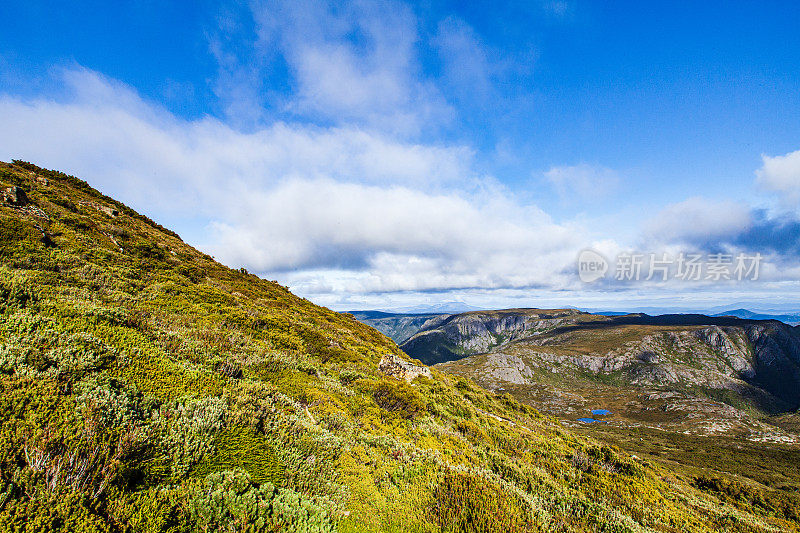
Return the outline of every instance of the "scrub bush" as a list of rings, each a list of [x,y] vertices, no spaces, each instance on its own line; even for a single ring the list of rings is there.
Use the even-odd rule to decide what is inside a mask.
[[[246,533],[262,531],[279,531],[289,533],[334,533],[335,529],[326,512],[312,501],[294,491],[277,488],[268,482],[258,486],[252,483],[249,476],[240,469],[209,474],[190,498],[187,507],[191,521],[203,531],[237,531]]]
[[[373,393],[373,397],[376,403],[384,410],[398,414],[404,418],[412,418],[425,410],[425,404],[423,399],[419,392],[405,382],[390,380],[383,380],[378,385]]]

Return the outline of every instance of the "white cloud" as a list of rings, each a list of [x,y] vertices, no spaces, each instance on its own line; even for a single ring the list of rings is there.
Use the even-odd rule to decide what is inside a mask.
[[[463,287],[505,287],[562,286],[571,280],[564,273],[583,244],[578,229],[554,223],[540,208],[516,204],[508,192],[488,178],[481,178],[472,171],[472,150],[461,146],[433,146],[403,142],[353,127],[315,128],[279,122],[249,133],[241,133],[210,117],[187,122],[143,100],[128,87],[87,70],[75,69],[62,73],[68,92],[54,100],[0,96],[2,159],[22,158],[79,175],[101,190],[130,204],[154,218],[176,220],[178,231],[197,235],[198,223],[211,229],[205,237],[192,239],[232,266],[244,266],[257,272],[283,272],[280,279],[305,283],[306,290],[326,293],[439,290]]]
[[[572,249],[580,243],[571,229],[553,223],[546,214],[534,207],[523,207],[512,204],[499,192],[470,196],[448,193],[434,195],[402,187],[385,187],[320,180],[289,180],[269,192],[249,196],[240,207],[240,217],[228,224],[218,224],[214,227],[219,256],[234,264],[246,263],[256,270],[265,271],[297,268],[350,267],[370,273],[362,282],[361,290],[422,290],[461,287],[527,286],[553,282],[553,274],[572,259]]]
[[[758,184],[769,190],[781,193],[784,200],[791,204],[795,204],[800,202],[800,150],[781,156],[770,157],[766,155],[762,155],[763,166],[756,172]]]
[[[419,63],[417,18],[406,4],[394,2],[309,2],[290,0],[266,0],[252,4],[262,50],[279,49],[292,78],[293,94],[284,104],[289,112],[339,124],[346,122],[396,134],[415,135],[452,119],[453,111],[434,85],[424,80]]]
[[[565,200],[572,200],[579,199],[583,200],[595,198],[609,193],[619,185],[620,178],[616,172],[606,167],[582,163],[574,166],[563,166],[553,167],[545,172],[545,176],[555,189],[561,198]]]
[[[649,237],[665,243],[674,242],[685,242],[694,243],[711,242],[717,239],[735,236],[748,228],[752,222],[751,210],[747,205],[725,200],[712,200],[699,197],[693,197],[681,202],[669,205],[663,209],[646,224],[646,231]]]
[[[458,180],[470,175],[472,150],[462,146],[437,146],[397,142],[386,136],[351,127],[319,128],[279,122],[251,133],[241,133],[212,118],[190,121],[180,120],[162,109],[144,102],[129,88],[86,69],[63,71],[63,80],[69,92],[59,101],[43,99],[24,100],[6,95],[0,98],[0,105],[6,126],[2,132],[4,153],[14,157],[30,157],[59,164],[98,181],[99,185],[138,201],[150,193],[141,183],[158,176],[169,176],[170,180],[161,185],[173,189],[170,197],[230,187],[232,182],[242,181],[263,186],[291,176],[330,177],[335,179],[435,186],[439,183]],[[157,198],[146,198],[151,207],[173,209],[181,205],[162,205]],[[115,178],[108,176],[109,170],[117,174]],[[199,200],[190,201],[193,209]]]

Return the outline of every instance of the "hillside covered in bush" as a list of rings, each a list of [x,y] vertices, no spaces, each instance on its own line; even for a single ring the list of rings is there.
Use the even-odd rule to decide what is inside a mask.
[[[4,192],[0,215],[0,531],[175,532],[204,531],[366,532],[601,531],[800,531],[797,498],[724,477],[693,479],[574,433],[509,396],[488,392],[470,381],[434,371],[407,382],[380,361],[406,357],[390,339],[353,319],[294,296],[279,284],[220,265],[157,224],[70,176],[18,161],[0,167],[0,186]]]

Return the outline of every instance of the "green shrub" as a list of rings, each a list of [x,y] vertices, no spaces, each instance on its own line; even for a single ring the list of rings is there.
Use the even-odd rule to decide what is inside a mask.
[[[43,248],[40,241],[42,234],[30,224],[23,221],[17,218],[13,218],[0,215],[0,258],[23,256],[23,257],[39,251]]]
[[[190,282],[194,283],[198,283],[205,278],[205,271],[201,268],[191,265],[186,264],[182,264],[177,267],[176,271],[181,275],[187,278]]]
[[[154,418],[153,425],[161,430],[162,436],[160,448],[166,456],[173,477],[180,478],[186,475],[193,466],[215,451],[213,443],[213,434],[223,428],[228,404],[221,398],[209,397],[183,402],[177,401],[162,405]]]
[[[273,441],[249,428],[235,427],[222,431],[215,435],[213,442],[216,452],[203,461],[193,472],[193,474],[206,474],[216,471],[238,469],[244,470],[255,483],[271,482],[280,485],[283,479],[283,467],[275,454]]]
[[[53,203],[62,207],[74,213],[78,213],[78,208],[75,203],[68,198],[64,197],[60,195],[51,195],[49,198]]]
[[[450,533],[495,533],[520,532],[532,529],[532,525],[526,513],[515,496],[510,494],[495,483],[475,475],[461,472],[447,472],[435,490],[433,506],[430,510],[433,520],[441,526],[442,531]]]
[[[412,418],[421,412],[425,410],[425,404],[423,399],[419,392],[403,381],[387,380],[383,380],[378,385],[373,394],[373,398],[378,405],[387,411],[396,413],[405,418]]]
[[[74,388],[76,404],[79,412],[96,420],[107,427],[122,427],[140,424],[144,418],[144,413],[149,411],[150,406],[146,404],[141,394],[132,387],[106,375],[102,374],[88,376],[77,383]]]
[[[94,502],[80,494],[65,492],[52,493],[38,493],[36,498],[20,497],[6,503],[0,510],[0,530],[9,533],[34,533],[55,532],[71,533],[75,532],[90,533],[109,533],[114,530],[96,507]]]
[[[268,482],[258,486],[252,483],[249,476],[241,470],[231,470],[208,475],[203,483],[190,498],[187,507],[191,521],[200,531],[236,531],[246,533],[261,531],[279,531],[289,533],[335,533],[335,528],[324,509],[305,497],[289,489],[280,489]]]
[[[21,312],[8,317],[6,324],[7,339],[0,347],[0,371],[20,375],[45,375],[68,379],[78,379],[88,372],[106,367],[116,358],[117,352],[102,341],[87,333],[79,333],[67,334],[58,332],[55,328],[55,322],[27,312]]]
[[[0,268],[0,313],[4,313],[10,310],[18,309],[22,309],[31,304],[35,303],[37,299],[36,293],[22,277],[13,274],[4,268]]]
[[[705,492],[712,493],[721,500],[743,509],[759,509],[772,515],[776,515],[796,522],[800,520],[800,497],[796,494],[790,494],[766,491],[746,485],[734,479],[702,475],[695,477],[692,481],[692,485]]]

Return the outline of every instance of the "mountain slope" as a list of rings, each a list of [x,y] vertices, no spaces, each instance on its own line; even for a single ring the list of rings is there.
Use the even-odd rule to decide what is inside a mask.
[[[776,320],[794,326],[800,324],[800,315],[794,314],[771,314],[754,312],[746,309],[735,309],[713,314],[713,316],[732,316],[740,318],[759,320]]]
[[[527,531],[798,531],[797,497],[720,474],[707,478],[676,472],[572,432],[507,395],[489,393],[468,380],[415,366],[389,338],[347,316],[314,305],[274,283],[225,267],[182,242],[179,237],[73,177],[19,162],[0,167],[0,187],[12,187],[0,209],[0,531]]]

